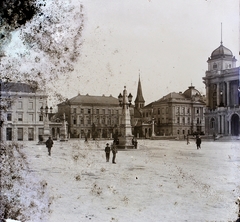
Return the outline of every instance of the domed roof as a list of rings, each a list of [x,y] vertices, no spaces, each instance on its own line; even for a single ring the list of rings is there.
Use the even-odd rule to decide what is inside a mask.
[[[224,46],[223,46],[221,42],[221,45],[216,49],[212,52],[211,56],[212,60],[214,58],[220,58],[226,56],[230,56],[232,57],[233,55],[231,51],[232,50],[230,50]]]
[[[196,89],[195,88],[194,86],[189,86],[189,87],[183,94],[188,98],[192,98],[193,96],[197,96],[201,97],[201,93]]]

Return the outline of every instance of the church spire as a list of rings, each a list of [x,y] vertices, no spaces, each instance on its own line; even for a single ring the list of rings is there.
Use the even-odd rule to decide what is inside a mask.
[[[145,105],[145,101],[143,97],[141,83],[140,79],[140,75],[139,73],[139,78],[137,91],[137,95],[135,101],[135,107],[139,109],[143,107]]]
[[[222,39],[222,22],[221,25],[221,40],[220,44],[222,45],[223,44]]]

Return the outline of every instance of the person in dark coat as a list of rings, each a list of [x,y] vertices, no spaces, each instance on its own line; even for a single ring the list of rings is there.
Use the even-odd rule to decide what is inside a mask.
[[[106,158],[106,162],[109,162],[110,154],[110,148],[108,143],[107,143],[105,148]]]
[[[51,149],[53,145],[54,144],[52,139],[51,138],[50,136],[49,138],[46,142],[46,146],[48,149],[49,156],[51,156]]]
[[[202,137],[198,136],[197,135],[196,140],[197,149],[201,149],[201,138]]]
[[[115,160],[117,151],[117,146],[115,142],[114,142],[112,146],[112,154],[113,152],[112,163],[115,164],[116,164]]]
[[[187,146],[190,142],[189,141],[189,135],[187,133]]]

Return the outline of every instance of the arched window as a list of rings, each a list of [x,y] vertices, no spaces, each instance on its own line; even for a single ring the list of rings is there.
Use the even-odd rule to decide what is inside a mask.
[[[211,118],[210,123],[210,128],[213,129],[215,128],[215,119],[213,118]]]

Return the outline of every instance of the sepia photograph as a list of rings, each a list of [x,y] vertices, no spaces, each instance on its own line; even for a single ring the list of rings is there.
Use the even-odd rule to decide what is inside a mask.
[[[240,222],[240,20],[240,0],[93,0],[1,0],[0,5],[0,102],[0,221],[5,222],[156,222],[188,221],[211,222]]]

